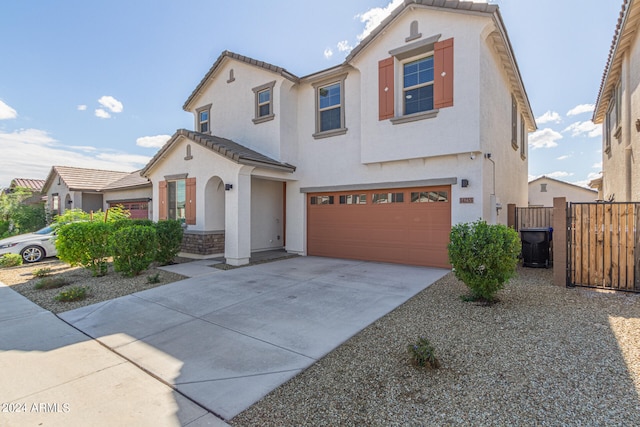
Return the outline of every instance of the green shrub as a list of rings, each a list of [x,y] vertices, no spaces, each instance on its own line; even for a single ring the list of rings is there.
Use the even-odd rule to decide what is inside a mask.
[[[440,365],[440,363],[435,355],[435,349],[427,339],[423,337],[420,337],[415,344],[411,344],[407,347],[413,363],[418,366],[437,369]]]
[[[147,283],[150,284],[156,284],[161,282],[160,275],[160,273],[156,273],[156,274],[147,276]]]
[[[152,227],[154,224],[152,220],[146,219],[120,219],[113,221],[113,230],[116,231],[122,228],[128,227],[136,225],[147,226]]]
[[[72,266],[79,265],[92,271],[94,276],[104,276],[107,272],[107,259],[111,254],[111,248],[109,244],[109,238],[111,234],[111,224],[97,221],[95,222],[75,222],[64,225],[59,228],[56,242],[56,246],[58,253],[58,258]]]
[[[165,220],[155,223],[158,247],[155,260],[162,265],[166,265],[172,263],[174,258],[180,250],[183,236],[183,229],[180,221],[174,220]]]
[[[516,231],[504,225],[488,225],[485,221],[479,220],[472,223],[460,223],[451,228],[449,248],[449,260],[453,267],[455,276],[467,285],[471,292],[471,297],[476,300],[493,301],[496,293],[500,290],[509,279],[515,275],[518,258],[520,251],[520,242]]]
[[[52,270],[51,268],[41,268],[32,272],[33,276],[38,278],[42,278],[46,277],[51,274]]]
[[[0,268],[5,268],[19,266],[23,264],[23,260],[21,255],[19,254],[5,254],[1,256],[0,257]]]
[[[38,281],[35,285],[35,289],[42,290],[58,288],[65,286],[70,284],[69,280],[59,277],[51,278],[53,277],[45,277]]]
[[[74,286],[65,291],[61,292],[54,297],[55,300],[63,302],[70,302],[85,299],[87,295],[88,289],[87,287]]]
[[[155,228],[141,225],[134,225],[122,228],[113,233],[111,237],[111,242],[113,254],[113,261],[114,269],[126,276],[133,276],[137,275],[142,271],[148,268],[155,258],[155,253],[158,245]]]

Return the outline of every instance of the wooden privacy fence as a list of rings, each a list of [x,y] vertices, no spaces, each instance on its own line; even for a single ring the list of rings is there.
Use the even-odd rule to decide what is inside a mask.
[[[568,223],[567,277],[569,285],[585,286],[636,292],[640,292],[640,273],[639,269],[640,245],[638,238],[640,203],[570,203],[567,217]]]
[[[553,221],[553,207],[526,207],[522,208],[516,208],[515,215],[515,229],[518,231],[524,228],[547,228],[552,227]]]

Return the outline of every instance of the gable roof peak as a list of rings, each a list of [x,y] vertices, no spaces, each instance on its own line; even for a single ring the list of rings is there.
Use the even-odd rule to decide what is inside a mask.
[[[194,100],[202,91],[202,90],[207,83],[218,71],[226,58],[245,63],[277,74],[297,84],[301,79],[288,71],[284,68],[262,61],[257,60],[250,57],[238,54],[228,50],[224,50],[219,56],[209,70],[190,95],[183,105],[183,110],[187,111]]]

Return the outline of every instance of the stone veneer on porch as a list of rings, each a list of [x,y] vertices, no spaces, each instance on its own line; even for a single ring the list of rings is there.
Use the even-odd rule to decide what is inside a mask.
[[[206,255],[221,254],[225,252],[225,231],[185,231],[182,240],[181,251],[186,253],[200,255]]]

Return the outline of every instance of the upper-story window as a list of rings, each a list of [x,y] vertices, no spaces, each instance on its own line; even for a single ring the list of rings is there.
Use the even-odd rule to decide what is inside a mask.
[[[341,128],[341,86],[340,81],[327,86],[322,87],[318,89],[319,104],[318,108],[319,112],[319,131],[322,132]]]
[[[511,98],[511,144],[514,150],[518,150],[518,134],[517,123],[518,111],[517,102],[515,97],[512,93]]]
[[[316,95],[316,132],[313,136],[316,138],[320,138],[343,134],[347,131],[345,124],[344,91],[344,84],[346,77],[346,73],[336,80],[325,83],[313,84]]]
[[[526,124],[524,118],[524,117],[521,113],[520,118],[520,155],[523,160],[527,159],[526,158],[527,139],[526,138]]]
[[[210,114],[211,104],[208,105],[200,108],[199,107],[196,111],[197,126],[197,130],[202,133],[211,133],[210,118]]]
[[[439,41],[441,35],[437,34],[426,38],[418,37],[418,40],[388,51],[391,57],[378,61],[378,100],[379,120],[390,119],[392,124],[399,124],[437,117],[440,108],[453,107],[454,77],[454,47],[453,38]]]
[[[434,94],[433,90],[434,78],[434,65],[433,56],[432,55],[403,64],[403,93],[404,115],[411,114],[420,112],[433,110],[434,106]]]
[[[253,122],[256,124],[271,120],[275,117],[273,110],[273,91],[276,81],[271,82],[252,89],[255,95],[255,115]]]

